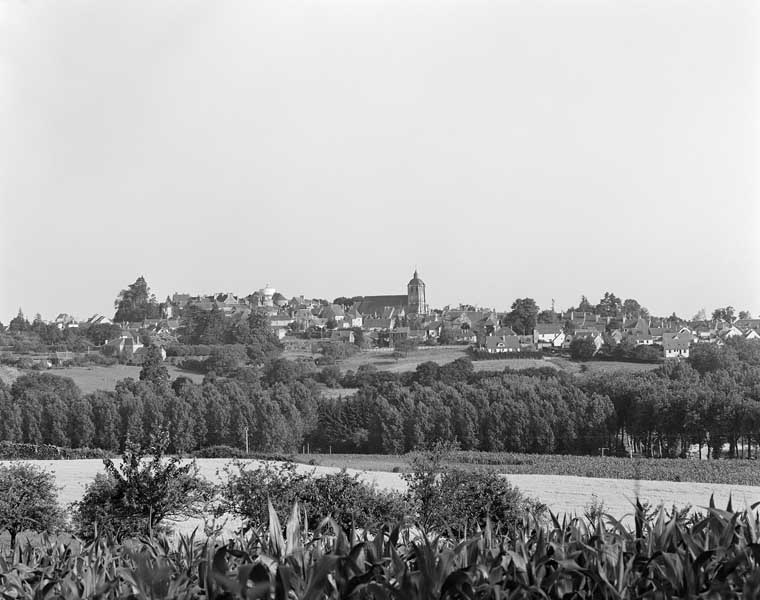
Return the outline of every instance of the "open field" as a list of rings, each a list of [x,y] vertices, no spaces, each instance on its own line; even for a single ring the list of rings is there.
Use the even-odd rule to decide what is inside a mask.
[[[113,391],[117,382],[128,377],[138,380],[141,367],[132,365],[115,365],[111,366],[98,366],[76,367],[57,368],[44,371],[62,377],[71,377],[84,394],[99,390]],[[172,365],[166,364],[169,374],[172,379],[182,376],[188,377],[195,382],[200,383],[203,379],[203,375],[182,370]]]
[[[596,373],[623,372],[634,373],[653,370],[660,366],[659,364],[641,363],[610,361],[597,361],[575,362],[563,357],[552,357],[546,360],[559,369],[570,373],[577,374],[584,372],[593,374]]]
[[[447,463],[453,467],[465,469],[485,469],[511,475],[572,476],[586,478],[596,478],[600,476],[615,479],[662,481],[734,485],[760,486],[760,469],[756,461],[738,460],[660,459],[564,455],[549,455],[468,451],[453,453]],[[303,464],[371,471],[405,472],[410,470],[409,457],[403,455],[314,454],[296,455],[293,459]]]
[[[394,358],[392,349],[380,349],[361,352],[347,359],[339,361],[338,365],[342,371],[357,370],[359,366],[370,364],[374,366],[379,370],[399,373],[415,370],[419,364],[430,361],[443,365],[452,362],[457,359],[467,356],[467,346],[428,347],[422,346],[418,350],[411,352],[406,357]],[[476,371],[501,371],[508,366],[513,369],[521,369],[546,366],[556,367],[540,359],[499,359],[494,360],[472,361]]]
[[[592,502],[603,503],[604,509],[617,518],[632,514],[632,503],[637,496],[653,505],[663,504],[668,508],[674,505],[682,507],[690,504],[697,508],[708,506],[710,495],[714,494],[717,507],[725,506],[730,494],[735,508],[742,508],[760,500],[760,487],[704,483],[696,483],[523,474],[514,474],[506,477],[529,496],[540,499],[552,512],[581,515]],[[60,489],[59,496],[60,502],[65,505],[80,499],[86,485],[104,468],[100,460],[77,460],[73,461],[29,461],[54,473]],[[382,489],[404,490],[407,486],[399,473],[348,469],[349,473],[359,473],[363,480],[374,483]],[[219,481],[219,471],[231,461],[224,459],[199,459],[198,463],[203,476],[212,481]],[[306,472],[326,473],[338,471],[338,467],[299,465],[298,470]],[[203,520],[197,519],[177,524],[177,529],[189,533],[197,526],[203,527]],[[229,531],[236,526],[236,522],[229,522],[225,530]]]

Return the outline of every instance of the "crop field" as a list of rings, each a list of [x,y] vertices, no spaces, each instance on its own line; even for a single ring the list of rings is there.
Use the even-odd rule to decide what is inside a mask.
[[[760,486],[760,466],[753,460],[718,460],[627,458],[615,457],[476,452],[455,452],[447,462],[450,466],[468,469],[482,468],[512,475],[568,476],[595,479],[603,475],[613,479],[641,480],[753,486]],[[332,467],[371,471],[390,471],[401,472],[409,470],[408,458],[401,455],[323,454],[308,454],[294,457],[299,462]]]
[[[605,511],[618,518],[632,514],[632,503],[637,496],[654,506],[662,503],[668,508],[674,505],[680,508],[691,505],[697,509],[708,506],[710,495],[714,495],[717,506],[725,506],[730,495],[736,508],[748,507],[760,499],[760,487],[743,485],[582,477],[565,475],[529,474],[507,474],[507,479],[529,496],[540,500],[555,513],[582,514],[592,503],[601,504]],[[86,487],[103,468],[101,460],[76,460],[72,461],[30,461],[54,473],[59,487],[59,501],[65,505],[80,499]],[[348,468],[349,473],[359,473],[363,481],[372,482],[382,489],[404,490],[407,486],[399,473]],[[230,461],[226,459],[198,459],[201,475],[217,483],[220,479],[220,472]],[[339,470],[338,466],[302,465],[297,468],[304,472],[327,473]],[[190,532],[197,526],[202,532],[204,523],[198,518],[175,524],[180,532]],[[230,531],[238,524],[229,520],[223,530]]]

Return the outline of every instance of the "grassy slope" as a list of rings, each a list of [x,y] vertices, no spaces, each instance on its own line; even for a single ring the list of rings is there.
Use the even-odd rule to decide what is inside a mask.
[[[72,378],[83,393],[89,393],[98,390],[114,390],[117,381],[130,377],[138,380],[141,366],[119,365],[114,365],[109,367],[101,366],[77,367],[70,367],[45,371],[54,375]],[[203,375],[184,371],[172,365],[166,365],[171,379],[181,376],[185,376],[196,382],[202,382]]]

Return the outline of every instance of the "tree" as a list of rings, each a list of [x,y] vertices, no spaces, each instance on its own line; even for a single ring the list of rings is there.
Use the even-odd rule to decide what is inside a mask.
[[[39,532],[54,530],[63,523],[62,512],[58,504],[54,475],[36,466],[24,463],[12,462],[7,465],[0,465],[0,530],[7,530],[10,536],[10,547],[14,549],[18,533],[27,530]]]
[[[731,323],[735,320],[735,309],[731,306],[727,306],[722,308],[717,308],[713,311],[712,316],[712,320],[724,320]]]
[[[158,318],[160,315],[160,307],[150,292],[147,282],[143,276],[139,276],[135,282],[120,292],[114,303],[116,310],[114,317],[114,322],[134,322],[141,321],[147,318]]]
[[[750,311],[744,310],[739,312],[739,314],[738,318],[741,319],[751,319],[752,317]]]
[[[704,321],[707,319],[706,312],[705,308],[701,308],[692,318],[692,321]]]
[[[8,328],[9,332],[14,333],[22,333],[29,330],[31,326],[28,321],[25,317],[21,308],[20,307],[17,316],[10,321]]]
[[[615,296],[613,293],[605,292],[603,297],[600,300],[595,309],[596,314],[605,317],[613,317],[617,316],[621,313],[623,305],[621,299]]]
[[[644,317],[648,316],[648,311],[643,307],[640,304],[637,300],[633,299],[625,299],[622,305],[622,312],[630,318],[635,318]]]
[[[593,306],[585,295],[582,295],[581,300],[578,306],[577,311],[581,312],[585,312],[594,313],[595,307]]]
[[[207,372],[213,372],[219,376],[233,376],[245,364],[247,357],[245,348],[241,345],[224,345],[213,348],[209,357],[204,361],[204,365]]]
[[[73,518],[80,535],[87,539],[94,537],[96,526],[98,531],[108,531],[119,537],[149,534],[160,527],[166,519],[191,517],[200,514],[202,506],[211,499],[212,486],[199,476],[197,464],[193,461],[183,465],[181,459],[174,457],[165,460],[164,454],[170,441],[167,432],[162,432],[145,447],[129,443],[122,455],[122,463],[118,468],[111,459],[103,460],[107,474],[100,474],[86,489],[82,500],[75,504]]]
[[[160,348],[150,344],[146,349],[144,356],[141,370],[139,376],[139,381],[145,381],[157,385],[167,384],[170,378],[167,368],[162,364],[163,360]]]
[[[578,360],[588,360],[596,353],[596,346],[592,338],[588,336],[575,336],[570,344],[570,354],[573,359]]]
[[[531,298],[518,298],[512,303],[511,310],[504,319],[505,324],[511,326],[513,330],[519,334],[524,335],[531,334],[535,326],[539,309],[535,301]]]
[[[550,310],[544,310],[539,312],[537,316],[537,323],[549,324],[553,324],[558,322],[558,315],[554,311]]]

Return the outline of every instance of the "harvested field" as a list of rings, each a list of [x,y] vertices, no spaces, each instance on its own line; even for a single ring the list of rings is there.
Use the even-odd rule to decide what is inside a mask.
[[[540,500],[557,515],[565,513],[580,515],[593,503],[602,504],[605,511],[617,518],[632,514],[632,503],[637,496],[654,506],[663,503],[667,509],[674,505],[680,508],[691,505],[698,509],[708,505],[710,496],[714,494],[717,507],[724,507],[730,495],[736,508],[749,506],[760,499],[760,487],[719,484],[597,478],[549,475],[514,474],[505,476],[526,494]],[[59,495],[61,503],[68,504],[81,498],[85,487],[104,468],[100,460],[77,460],[73,461],[29,461],[53,472],[60,490]],[[349,473],[359,473],[365,481],[372,482],[384,489],[404,490],[406,485],[399,473],[347,469]],[[198,463],[203,476],[212,481],[219,481],[219,471],[231,461],[224,459],[199,459]],[[337,467],[299,465],[298,470],[304,472],[326,473],[339,471]],[[197,526],[204,527],[201,519],[187,521],[177,525],[178,530],[188,532]],[[226,531],[235,526],[235,522],[229,522]]]

